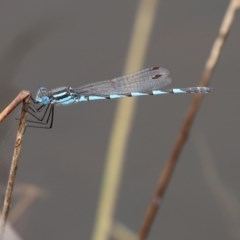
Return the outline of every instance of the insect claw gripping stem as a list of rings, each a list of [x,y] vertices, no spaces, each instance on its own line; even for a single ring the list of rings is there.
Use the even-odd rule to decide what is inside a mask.
[[[46,105],[37,103],[31,96],[28,110],[28,114],[32,117],[32,119],[28,119],[27,122],[26,128],[39,128],[48,129],[52,128],[53,123],[54,111],[54,105],[50,104]]]

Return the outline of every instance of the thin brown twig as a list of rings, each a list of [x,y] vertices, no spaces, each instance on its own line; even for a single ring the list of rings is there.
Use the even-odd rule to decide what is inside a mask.
[[[158,184],[152,199],[146,213],[139,235],[139,240],[145,240],[149,233],[153,222],[162,200],[165,192],[174,170],[179,156],[187,139],[193,122],[201,103],[203,99],[203,95],[196,95],[190,105],[188,110],[182,127],[177,138],[171,154],[160,176]],[[200,83],[201,86],[207,86],[209,82],[218,60],[223,46],[225,42],[231,26],[233,22],[235,14],[237,10],[240,6],[240,0],[232,0],[229,5],[224,18],[217,37],[215,41],[209,57],[206,63],[205,68]]]
[[[2,212],[1,211],[0,226],[0,239],[3,239],[4,232],[4,228],[6,224],[9,212],[14,184],[16,177],[18,161],[19,156],[21,148],[23,135],[25,130],[27,114],[29,103],[28,105],[30,96],[28,92],[22,91],[14,100],[9,106],[11,107],[7,108],[9,107],[5,108],[8,109],[5,113],[5,117],[20,103],[18,99],[22,99],[23,105],[18,129],[13,153],[12,161],[10,169],[9,177],[6,190],[5,195]],[[26,97],[22,97],[22,93],[24,96]]]
[[[30,93],[28,91],[22,90],[12,102],[0,113],[0,123],[17,107],[21,102],[29,96],[30,96]]]

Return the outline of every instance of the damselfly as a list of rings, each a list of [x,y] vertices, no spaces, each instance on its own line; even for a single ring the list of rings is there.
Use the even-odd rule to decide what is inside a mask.
[[[158,67],[152,67],[127,75],[109,80],[98,82],[88,84],[78,88],[64,87],[56,88],[48,91],[46,88],[42,87],[38,89],[35,99],[32,99],[33,103],[29,107],[29,113],[35,120],[29,121],[35,125],[29,125],[29,127],[51,128],[53,123],[54,111],[54,107],[57,105],[66,105],[79,102],[83,102],[97,100],[112,99],[116,99],[124,97],[131,97],[152,95],[189,93],[198,93],[205,94],[212,91],[214,88],[204,87],[193,87],[181,88],[161,89],[171,83],[171,78],[169,78],[169,72],[167,69]],[[38,108],[35,104],[39,104]],[[37,115],[41,114],[41,116]]]

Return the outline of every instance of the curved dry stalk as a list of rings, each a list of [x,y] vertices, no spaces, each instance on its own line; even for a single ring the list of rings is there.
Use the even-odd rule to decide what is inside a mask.
[[[139,236],[139,240],[145,240],[150,231],[151,227],[168,185],[176,165],[179,156],[188,137],[191,127],[201,103],[203,99],[203,95],[196,95],[190,105],[188,110],[181,130],[178,135],[171,154],[160,176],[158,184],[152,199],[146,213],[145,218],[142,225]],[[207,86],[209,82],[218,60],[223,46],[226,40],[228,34],[232,25],[236,12],[240,6],[240,0],[232,0],[230,3],[225,15],[217,37],[214,43],[208,59],[206,63],[204,71],[200,82],[200,86]]]
[[[29,104],[28,104],[30,96],[28,92],[24,91],[22,91],[9,105],[3,112],[2,117],[3,115],[2,120],[7,117],[16,106],[22,101],[23,105],[16,138],[13,155],[10,170],[9,177],[5,194],[2,212],[1,211],[0,224],[0,239],[2,239],[4,232],[4,228],[6,224],[9,212],[12,196],[13,189],[16,177],[18,161],[18,158],[20,153],[22,142],[23,135],[25,130],[28,107]]]
[[[8,218],[8,219],[13,225],[17,220],[21,219],[22,216],[33,203],[35,201],[40,198],[44,198],[48,196],[47,192],[39,187],[32,184],[18,184],[15,189],[15,194],[21,195],[19,200],[16,204],[11,210],[11,212]]]
[[[21,91],[13,101],[0,113],[0,123],[17,107],[23,100],[30,96],[30,93],[28,91],[22,90],[24,91]]]
[[[123,100],[120,100],[116,111],[108,148],[107,152],[105,169],[103,175],[101,194],[98,205],[92,239],[95,240],[104,240],[108,239],[113,221],[114,211],[116,203],[124,161],[124,157],[126,150],[127,142],[133,120],[136,104],[137,103],[136,99],[127,99]],[[158,0],[141,0],[137,9],[128,52],[126,62],[124,69],[125,73],[133,72],[142,68],[143,63],[147,49],[151,32],[156,14]]]

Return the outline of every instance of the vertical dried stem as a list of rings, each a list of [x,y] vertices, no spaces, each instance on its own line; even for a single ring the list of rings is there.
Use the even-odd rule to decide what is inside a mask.
[[[0,239],[2,239],[4,234],[4,228],[6,224],[9,212],[12,196],[13,189],[16,177],[18,161],[19,156],[21,148],[23,135],[25,130],[26,120],[27,115],[29,98],[30,98],[29,93],[28,93],[27,97],[23,98],[23,105],[20,120],[16,138],[14,149],[11,166],[10,169],[9,177],[5,194],[4,202],[0,221]],[[6,117],[13,109],[13,107],[9,109],[11,110],[6,112]],[[14,100],[11,104],[16,107],[19,103],[14,104]]]
[[[124,158],[127,146],[127,142],[133,120],[136,103],[135,99],[127,99],[123,100],[120,100],[116,112],[106,157],[106,164],[103,176],[101,194],[98,206],[92,240],[105,240],[109,238],[112,223],[114,215],[114,210],[119,189],[120,181],[124,162]],[[136,15],[131,38],[124,72],[127,73],[141,69],[144,60],[151,32],[156,14],[158,0],[140,0]]]
[[[150,231],[153,222],[164,195],[166,189],[170,180],[176,165],[178,158],[187,139],[193,122],[201,103],[203,99],[203,95],[196,95],[193,100],[188,110],[181,130],[177,138],[171,154],[169,158],[166,163],[161,175],[155,192],[152,200],[146,213],[143,224],[141,228],[139,236],[139,240],[145,240]],[[227,36],[229,32],[235,16],[237,10],[240,6],[240,0],[232,0],[229,5],[224,18],[217,37],[214,43],[208,59],[206,63],[205,68],[200,83],[201,86],[205,86],[208,85],[211,76],[214,70]]]

